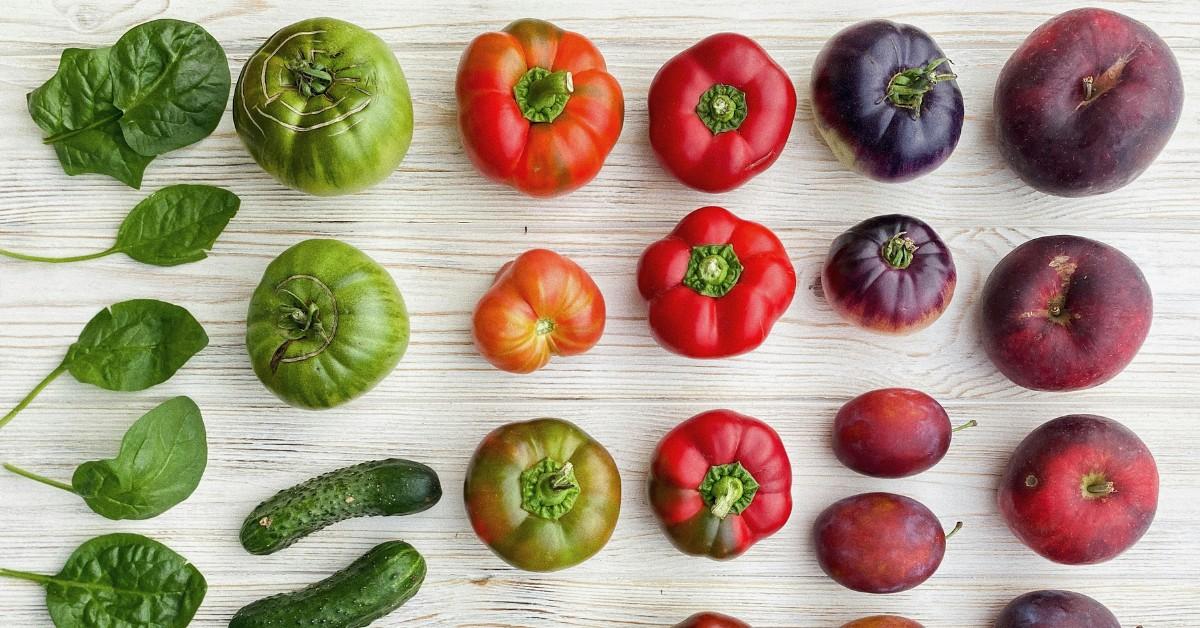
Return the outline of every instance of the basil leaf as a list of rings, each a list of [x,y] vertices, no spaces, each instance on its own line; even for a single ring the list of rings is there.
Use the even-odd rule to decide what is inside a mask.
[[[72,479],[72,487],[96,513],[110,519],[146,519],[159,515],[188,498],[199,484],[207,464],[207,448],[205,428],[199,408],[190,398],[181,396],[162,403],[136,421],[124,435],[118,455],[112,459],[85,462],[76,469]]]
[[[179,306],[156,300],[139,299],[117,303],[100,312],[86,325],[77,341],[71,345],[63,362],[34,387],[15,407],[0,419],[0,428],[8,423],[50,383],[64,372],[69,372],[79,381],[110,390],[132,391],[145,389],[167,380],[194,355],[207,346],[208,338],[203,328],[187,310]]]
[[[115,244],[107,250],[89,254],[67,257],[44,257],[0,249],[0,255],[34,262],[62,263],[94,259],[122,251],[139,262],[162,266],[171,266],[204,259],[230,220],[238,211],[240,200],[235,194],[221,188],[203,185],[173,185],[161,189],[141,201],[130,212],[120,226]]]
[[[123,252],[139,262],[162,266],[171,266],[204,259],[230,220],[238,210],[241,201],[235,194],[221,188],[201,185],[173,185],[157,191],[136,205],[120,226],[114,250]]]
[[[110,48],[82,49],[69,48],[63,51],[58,70],[53,78],[27,95],[27,104],[33,120],[47,135],[44,142],[53,146],[61,164],[68,175],[95,173],[111,176],[131,187],[140,188],[144,170],[153,158],[136,153],[126,142],[119,123],[122,113],[113,102],[113,84],[110,67]]]
[[[53,576],[0,568],[0,576],[27,580],[39,583],[47,590],[46,603],[53,622],[59,628],[184,628],[190,623],[207,592],[207,581],[194,565],[163,544],[138,534],[118,533],[97,537],[85,542],[73,552],[60,572]]]
[[[226,107],[231,86],[231,77],[225,52],[220,45],[205,29],[194,23],[168,19],[159,19],[139,25],[126,32],[112,48],[113,101],[124,114],[120,121],[125,140],[131,148],[142,155],[153,156],[183,147],[207,137],[215,129]]]
[[[203,328],[187,310],[179,306],[156,300],[138,299],[117,303],[100,312],[85,326],[78,339],[69,349],[64,363],[69,371],[78,381],[95,385],[108,390],[131,391],[142,390],[166,381],[191,357],[207,345],[209,339]]]

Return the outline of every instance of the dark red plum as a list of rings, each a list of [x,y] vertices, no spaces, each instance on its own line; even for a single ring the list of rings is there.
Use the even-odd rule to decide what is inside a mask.
[[[957,276],[950,249],[929,225],[914,217],[894,214],[871,218],[856,225],[834,240],[823,267],[822,286],[827,301],[840,316],[857,325],[874,331],[899,335],[915,332],[931,324],[944,312],[953,297]]]
[[[1181,114],[1184,92],[1180,70],[1168,45],[1146,25],[1121,14],[1093,7],[1064,12],[1036,29],[1011,56],[998,78],[994,99],[997,134],[1001,154],[1024,181],[1040,191],[1061,196],[1084,196],[1111,192],[1133,181],[1152,163],[1172,135]]]
[[[871,593],[894,593],[914,588],[929,578],[942,562],[947,537],[935,515],[922,504],[910,498],[890,493],[877,492],[861,494],[842,499],[825,509],[818,517],[814,525],[814,539],[819,564],[826,574],[841,585],[856,591]]]
[[[1119,621],[1103,604],[1088,596],[1078,593],[1060,590],[1040,590],[1023,594],[1014,599],[1005,607],[996,621],[994,628],[1121,628]]]
[[[914,26],[883,20],[859,22],[839,32],[823,47],[814,64],[811,83],[812,100],[817,128],[837,158],[846,166],[870,178],[886,182],[907,181],[936,169],[950,156],[959,141],[964,117],[963,99],[945,54],[928,34]]]
[[[950,420],[942,405],[924,392],[903,388],[889,388],[867,392],[849,401],[839,409],[834,421],[833,447],[836,457],[849,468],[865,475],[884,478],[906,477],[929,469],[942,459],[948,450],[953,431],[975,425],[974,420],[952,430]]]
[[[1159,486],[1159,477],[1153,456],[1144,443],[1130,430],[1116,421],[1096,415],[1067,415],[1050,421],[1035,429],[1016,448],[1003,474],[998,496],[1000,510],[1010,530],[1026,545],[1039,554],[1053,561],[1066,564],[1094,564],[1112,559],[1136,543],[1150,527],[1156,511]]]
[[[1001,260],[986,281],[981,298],[983,347],[994,365],[1013,382],[1029,389],[1053,391],[1076,390],[1099,385],[1117,375],[1132,361],[1149,332],[1153,313],[1152,297],[1148,283],[1135,263],[1115,248],[1087,238],[1063,235],[1038,238],[1020,245]]]

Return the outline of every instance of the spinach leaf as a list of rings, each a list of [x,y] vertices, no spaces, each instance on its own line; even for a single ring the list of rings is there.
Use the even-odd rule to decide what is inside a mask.
[[[90,49],[68,48],[62,54],[58,71],[50,80],[27,95],[27,104],[33,120],[47,135],[43,142],[52,145],[67,175],[94,173],[111,176],[131,187],[139,189],[145,168],[154,158],[136,153],[125,141],[119,122],[122,113],[113,102],[113,83],[110,70],[110,48]]]
[[[73,552],[60,572],[53,576],[0,568],[0,576],[26,580],[41,584],[47,591],[47,608],[56,627],[64,628],[185,628],[190,622],[207,593],[207,582],[197,568],[167,546],[141,535],[129,533],[117,533],[97,537],[85,542]]]
[[[0,427],[4,426],[32,401],[47,385],[63,373],[68,372],[79,381],[115,391],[131,391],[142,390],[166,381],[185,363],[208,344],[208,337],[200,323],[183,307],[156,300],[138,299],[117,303],[101,311],[88,322],[75,343],[71,345],[62,363],[48,375],[8,413],[0,418]]]
[[[124,137],[129,146],[142,155],[157,155],[189,145],[211,134],[225,110],[231,86],[231,77],[225,52],[220,45],[205,29],[193,23],[167,19],[161,19],[139,25],[126,32],[112,48],[113,101],[124,114],[120,121]]]
[[[121,252],[140,262],[160,266],[171,266],[205,259],[229,221],[239,211],[240,199],[234,194],[219,187],[181,184],[162,188],[141,201],[129,213],[120,226],[115,244],[104,251],[76,256],[55,258],[31,255],[0,249],[0,255],[30,261],[59,263],[89,260]]]
[[[2,466],[13,473],[80,495],[94,512],[110,519],[148,519],[161,514],[189,497],[199,484],[207,463],[207,447],[205,429],[199,409],[191,399],[181,396],[162,403],[135,422],[124,435],[118,455],[112,459],[85,462],[76,469],[70,485],[47,478],[7,463]]]
[[[213,132],[226,106],[231,84],[227,58],[219,43],[200,26],[184,21],[161,19],[134,26],[110,48],[64,50],[58,71],[51,79],[28,95],[28,107],[32,118],[47,135],[43,142],[54,146],[61,164],[69,176],[84,173],[107,174],[134,188],[140,187],[144,170],[156,155],[194,143]]]

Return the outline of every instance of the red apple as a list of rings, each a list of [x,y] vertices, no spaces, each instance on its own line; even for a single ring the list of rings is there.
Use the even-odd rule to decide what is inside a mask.
[[[983,344],[986,353],[999,370],[1015,383],[1030,389],[1055,391],[1083,389],[1098,385],[1117,375],[1133,359],[1149,332],[1153,309],[1150,287],[1134,262],[1115,248],[1087,238],[1063,235],[1038,238],[1020,245],[1001,260],[987,280],[982,293]]]
[[[839,584],[856,591],[871,593],[891,593],[908,590],[919,585],[933,575],[943,559],[947,537],[938,520],[930,510],[915,500],[897,494],[879,492],[855,495],[836,502],[821,513],[814,524],[814,537],[818,562],[825,573]]]
[[[1116,421],[1096,415],[1068,415],[1047,422],[1030,433],[1015,450],[1002,477],[998,498],[1000,510],[1009,528],[1025,545],[1052,561],[1067,564],[1092,564],[1109,560],[1135,544],[1152,524],[1157,504],[1159,477],[1154,459],[1147,447],[1133,432]]]
[[[948,415],[937,401],[923,392],[904,388],[889,388],[867,392],[849,401],[839,409],[834,422],[833,443],[834,453],[841,462],[854,471],[873,477],[896,478],[914,475],[930,468],[942,459],[948,450],[953,431],[975,425],[974,420],[952,430]]]
[[[1183,86],[1180,70],[1168,45],[1143,23],[1115,12],[1091,7],[1064,12],[1036,29],[1009,58],[998,79],[994,99],[997,133],[1001,153],[1021,178],[1035,189],[1061,196],[1083,196],[1111,192],[1133,181],[1151,164],[1170,138],[1182,112]]]
[[[1041,590],[1027,593],[1015,598],[1004,608],[996,622],[994,628],[1122,628],[1117,619],[1103,604],[1088,596],[1074,592],[1058,590]]]

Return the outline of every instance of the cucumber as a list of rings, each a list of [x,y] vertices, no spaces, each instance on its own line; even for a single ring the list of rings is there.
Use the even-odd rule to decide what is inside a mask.
[[[342,570],[304,589],[263,598],[240,609],[230,621],[229,628],[265,628],[317,626],[325,628],[361,628],[400,607],[417,593],[426,575],[425,559],[406,541],[388,541],[377,546]]]
[[[327,473],[282,491],[257,506],[244,522],[240,532],[240,539],[244,549],[253,554],[269,554],[289,546],[301,538],[336,522],[355,517],[412,514],[426,510],[438,502],[442,493],[438,475],[426,465],[402,459],[386,459],[366,462]]]

